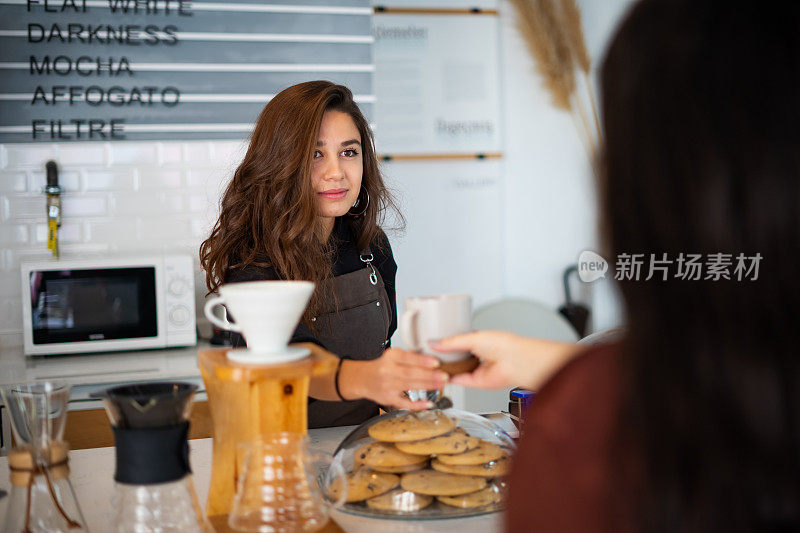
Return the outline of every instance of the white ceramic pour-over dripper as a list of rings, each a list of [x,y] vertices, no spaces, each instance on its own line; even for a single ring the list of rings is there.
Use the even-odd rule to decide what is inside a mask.
[[[204,312],[209,321],[221,328],[243,334],[248,347],[244,349],[233,349],[228,352],[228,358],[238,362],[261,364],[285,362],[304,357],[309,353],[308,349],[287,346],[290,339],[314,290],[314,283],[305,281],[255,281],[222,285],[219,289],[220,295],[209,299],[205,305]],[[231,323],[214,315],[213,308],[223,303],[237,323]]]

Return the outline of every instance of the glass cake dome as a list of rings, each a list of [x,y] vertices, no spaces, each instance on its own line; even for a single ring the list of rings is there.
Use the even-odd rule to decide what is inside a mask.
[[[499,511],[504,508],[505,478],[515,446],[514,441],[502,428],[484,417],[458,409],[450,408],[417,412],[395,411],[370,419],[352,431],[341,443],[334,453],[334,459],[347,473],[347,492],[340,511],[356,515],[400,519],[425,519],[467,517]],[[341,494],[341,479],[327,487],[330,498],[338,498]]]

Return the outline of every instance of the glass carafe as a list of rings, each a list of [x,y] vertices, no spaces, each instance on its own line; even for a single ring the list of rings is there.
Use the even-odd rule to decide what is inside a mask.
[[[112,530],[119,533],[128,532],[190,533],[212,531],[201,510],[192,480],[188,452],[189,415],[197,386],[188,383],[158,382],[122,386],[109,389],[93,395],[103,399],[114,432],[116,452],[115,491],[113,498]]]
[[[8,453],[11,487],[3,533],[72,532],[86,531],[85,523],[69,478],[68,445],[62,441],[66,420],[67,406],[71,388],[64,382],[45,381],[0,387],[0,393],[9,412],[16,446]]]
[[[228,523],[230,527],[237,531],[279,533],[316,531],[326,524],[331,506],[340,506],[346,497],[346,485],[342,467],[334,462],[331,454],[310,452],[307,435],[283,432],[264,434],[259,440],[239,444],[237,451],[239,470],[238,485]],[[332,493],[325,489],[335,483],[345,488],[333,497]]]

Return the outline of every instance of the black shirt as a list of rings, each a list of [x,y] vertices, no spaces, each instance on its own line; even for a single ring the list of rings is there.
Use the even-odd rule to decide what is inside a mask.
[[[354,233],[347,219],[343,217],[337,217],[335,221],[331,236],[334,245],[333,272],[334,277],[356,271],[367,266],[361,260]],[[397,268],[388,239],[382,231],[379,237],[369,248],[374,258],[372,263],[382,277],[391,307],[391,321],[387,336],[387,342],[397,328],[397,313],[395,283]],[[247,267],[228,270],[225,282],[229,283],[264,280],[275,280],[280,279],[273,268],[248,265]],[[307,326],[301,323],[295,331],[290,341],[291,343],[304,342],[313,342],[325,348],[324,344],[315,336]],[[241,336],[232,333],[233,346],[239,346],[243,345]]]

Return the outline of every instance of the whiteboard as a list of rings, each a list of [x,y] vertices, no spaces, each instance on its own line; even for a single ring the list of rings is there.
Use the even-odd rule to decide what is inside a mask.
[[[373,16],[374,57],[376,68],[374,78],[376,101],[375,107],[376,141],[379,152],[385,154],[489,153],[501,151],[501,142],[499,98],[498,21],[495,15],[403,15],[378,13]]]
[[[437,0],[433,1],[429,0],[372,0],[372,5],[376,7],[396,8],[445,9],[497,9],[498,0]]]
[[[398,267],[396,286],[398,314],[404,312],[404,298],[443,293],[462,293],[472,295],[474,308],[496,299],[504,292],[504,242],[503,189],[501,177],[502,162],[497,160],[468,161],[416,161],[383,163],[382,172],[391,190],[396,193],[401,211],[406,219],[405,231],[392,231],[393,221],[389,220],[383,226],[387,231]],[[393,345],[400,346],[399,335],[395,335]]]

